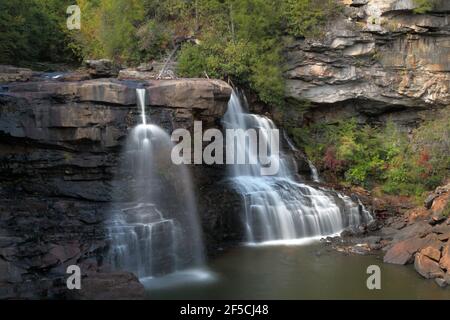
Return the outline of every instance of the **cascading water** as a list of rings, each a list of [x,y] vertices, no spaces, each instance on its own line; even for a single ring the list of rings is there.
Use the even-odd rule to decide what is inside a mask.
[[[319,176],[317,168],[314,165],[310,160],[308,160],[308,164],[310,168],[311,172],[311,176],[314,182],[321,182]]]
[[[232,184],[242,196],[245,210],[243,218],[249,242],[261,242],[281,240],[290,240],[335,234],[350,226],[357,226],[370,220],[371,216],[362,206],[353,202],[350,198],[328,190],[320,190],[296,181],[286,155],[280,153],[278,174],[271,176],[261,176],[260,163],[254,164],[237,164],[231,165],[229,174]],[[273,122],[266,117],[244,112],[238,95],[233,92],[223,121],[225,129],[255,129],[263,133],[276,128]],[[247,159],[253,159],[258,156],[253,148],[249,148],[245,141],[238,140],[235,152],[245,152]],[[267,133],[259,136],[267,143]],[[269,151],[270,146],[266,146]],[[272,156],[272,160],[277,159]]]
[[[203,265],[203,249],[190,174],[185,166],[173,164],[170,156],[173,145],[168,134],[158,126],[152,124],[148,124],[145,109],[145,89],[137,89],[137,98],[141,114],[141,123],[134,128],[127,140],[120,174],[117,180],[122,181],[115,189],[115,204],[113,210],[113,218],[109,227],[111,249],[108,257],[113,269],[131,271],[141,278],[158,276],[189,268],[197,267]]]
[[[314,182],[321,182],[320,179],[317,168],[314,165],[310,160],[307,160],[307,162],[311,172],[311,177]],[[287,143],[291,151],[298,151],[298,150],[284,130],[283,133],[283,137],[284,139]]]

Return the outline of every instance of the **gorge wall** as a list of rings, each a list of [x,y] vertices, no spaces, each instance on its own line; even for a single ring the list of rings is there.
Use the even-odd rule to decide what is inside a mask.
[[[104,223],[108,216],[115,181],[114,174],[121,159],[121,150],[128,132],[138,122],[139,112],[136,106],[136,87],[144,85],[147,89],[148,111],[153,122],[170,132],[177,128],[192,130],[194,121],[201,120],[204,128],[221,126],[220,120],[225,112],[232,88],[223,81],[203,79],[149,80],[86,79],[75,74],[52,80],[37,78],[28,69],[0,68],[0,298],[60,297],[66,276],[66,266],[77,263],[85,274],[103,272],[102,259],[108,246]],[[320,40],[295,39],[286,47],[286,98],[291,106],[307,101],[312,107],[305,113],[288,107],[284,116],[301,124],[306,122],[330,123],[356,116],[361,123],[384,123],[390,116],[400,126],[407,129],[415,126],[424,112],[450,105],[450,58],[450,2],[441,0],[433,11],[426,14],[414,14],[415,2],[411,0],[343,0],[343,10],[328,26]],[[213,253],[222,246],[243,238],[238,213],[241,200],[224,182],[226,166],[193,165],[192,169],[196,190],[198,208],[208,252]],[[309,172],[309,168],[299,151],[299,171]],[[129,277],[121,275],[124,281],[131,281]],[[268,109],[260,108],[258,114]],[[274,118],[279,117],[274,110]]]
[[[413,11],[419,5],[413,0],[342,0],[342,13],[328,23],[321,40],[294,40],[287,46],[286,55],[288,60],[285,75],[287,81],[286,96],[293,103],[309,101],[313,108],[304,115],[309,122],[332,123],[340,119],[355,117],[362,123],[370,122],[375,124],[385,122],[389,117],[402,127],[410,128],[415,126],[420,118],[420,111],[449,105],[450,101],[449,89],[450,85],[450,2],[444,0],[434,1],[435,5],[433,10],[425,14],[417,14]],[[288,116],[295,117],[295,113]]]
[[[121,182],[113,177],[121,157],[121,149],[128,133],[138,120],[139,114],[136,105],[136,82],[111,79],[99,79],[83,81],[53,81],[36,79],[30,82],[3,84],[0,96],[0,298],[14,297],[25,298],[59,296],[58,288],[65,286],[66,271],[67,265],[78,264],[84,274],[101,271],[102,258],[108,245],[104,222],[108,217],[113,185]],[[202,79],[174,80],[142,81],[138,84],[147,88],[147,105],[152,122],[171,132],[177,128],[192,129],[194,120],[201,120],[204,127],[221,125],[219,120],[225,112],[232,88],[222,81]],[[239,239],[235,212],[240,199],[221,184],[225,173],[224,167],[192,166],[197,191],[198,203],[209,251],[212,252],[229,239]]]

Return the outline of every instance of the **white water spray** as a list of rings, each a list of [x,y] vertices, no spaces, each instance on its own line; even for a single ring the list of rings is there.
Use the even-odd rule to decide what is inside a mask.
[[[121,172],[123,182],[115,191],[116,204],[114,208],[113,219],[109,228],[111,243],[109,258],[110,263],[114,269],[131,271],[141,278],[160,276],[186,269],[198,267],[203,264],[203,247],[190,174],[184,165],[173,165],[170,156],[173,145],[168,134],[158,126],[151,124],[147,124],[147,119],[145,107],[145,89],[137,89],[137,99],[141,115],[141,123],[132,130],[127,140]]]
[[[259,164],[253,165],[231,165],[229,175],[233,185],[243,198],[244,208],[243,219],[246,229],[247,237],[249,242],[271,242],[279,240],[291,241],[297,239],[329,235],[338,233],[348,226],[356,226],[367,221],[369,217],[361,210],[360,206],[354,204],[349,198],[327,190],[320,190],[294,180],[294,175],[288,166],[284,154],[279,159],[281,168],[276,176],[260,176]],[[239,97],[233,92],[228,105],[228,110],[223,119],[224,125],[227,129],[249,129],[266,130],[275,128],[274,124],[269,118],[244,112]],[[257,154],[250,154],[254,149],[242,144],[237,147],[237,152],[245,152],[248,158],[257,157]]]

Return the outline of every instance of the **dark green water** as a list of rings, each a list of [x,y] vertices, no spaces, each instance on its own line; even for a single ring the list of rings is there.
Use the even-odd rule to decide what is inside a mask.
[[[440,288],[431,280],[424,280],[414,270],[412,266],[400,266],[385,264],[377,256],[348,256],[326,249],[320,243],[300,246],[280,246],[240,247],[229,250],[210,262],[209,269],[212,274],[197,272],[150,280],[146,283],[149,299],[450,299],[450,288],[444,289]],[[368,290],[366,284],[368,276],[366,272],[368,265],[378,265],[381,269],[381,290]]]

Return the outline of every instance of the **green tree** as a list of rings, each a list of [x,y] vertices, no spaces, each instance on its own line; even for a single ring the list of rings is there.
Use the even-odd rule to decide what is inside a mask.
[[[184,76],[195,77],[207,74],[211,77],[224,78],[230,78],[236,85],[249,87],[258,93],[261,100],[268,103],[278,104],[282,103],[283,92],[284,88],[281,67],[282,62],[280,40],[281,30],[279,6],[276,5],[277,1],[254,0],[229,0],[223,1],[209,0],[197,2],[199,14],[196,18],[200,26],[204,25],[204,21],[211,17],[209,25],[205,28],[200,36],[200,45],[185,45],[179,56],[179,73]]]
[[[70,2],[65,0],[9,0],[7,1],[0,1],[0,40],[0,63],[20,64],[25,61],[68,61],[74,58],[68,46],[68,41],[63,27],[65,22],[65,11]]]

